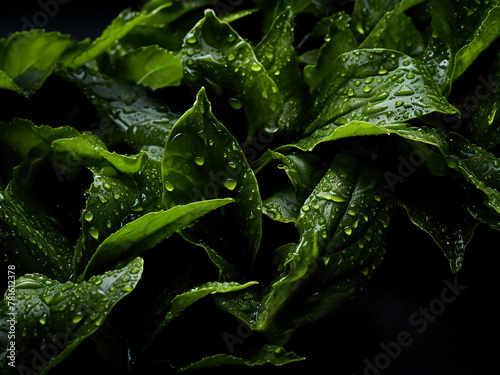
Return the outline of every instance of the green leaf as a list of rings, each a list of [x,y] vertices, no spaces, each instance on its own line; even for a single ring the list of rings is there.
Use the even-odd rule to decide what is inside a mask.
[[[176,206],[166,211],[151,212],[125,225],[120,229],[105,239],[99,246],[84,271],[82,279],[90,274],[94,274],[114,262],[136,256],[153,247],[176,232],[180,231],[197,220],[202,216],[224,205],[233,201],[232,199],[217,199]]]
[[[333,161],[329,169],[302,206],[296,224],[300,237],[298,244],[288,244],[277,249],[273,255],[276,271],[273,281],[268,285],[260,288],[257,293],[245,290],[230,297],[217,296],[219,307],[241,319],[254,330],[264,333],[273,342],[285,344],[295,329],[325,316],[361,290],[381,263],[385,248],[384,232],[389,223],[389,214],[392,204],[382,173],[376,169],[362,164],[349,154],[339,154]]]
[[[462,103],[467,104],[459,107],[464,113],[462,119],[458,122],[456,126],[460,125],[460,132],[473,143],[488,150],[500,144],[500,120],[498,110],[500,106],[500,50],[496,53],[496,58],[489,71],[485,70],[482,75],[477,78],[480,83],[478,86],[472,87],[463,94],[463,99]],[[468,106],[470,98],[475,98],[479,105]]]
[[[358,121],[352,121],[345,125],[335,125],[331,124],[315,131],[312,135],[304,138],[293,144],[281,146],[276,150],[279,151],[294,147],[304,151],[312,151],[319,143],[357,136],[380,135],[385,135],[396,134],[404,138],[430,144],[437,146],[443,144],[444,138],[437,132],[435,132],[428,128],[410,126],[406,124],[397,123],[384,125],[375,125],[370,123]]]
[[[151,12],[153,14],[136,26],[120,40],[119,45],[110,52],[110,58],[113,59],[125,52],[145,46],[156,45],[171,51],[179,51],[182,47],[183,40],[186,34],[203,15],[203,8],[212,4],[214,0],[193,0],[187,1],[183,0],[165,1],[157,1],[149,2],[143,5],[141,10],[145,12]]]
[[[183,52],[184,79],[193,90],[198,91],[202,86],[210,87],[218,96],[223,94],[229,99],[235,97],[241,101],[248,120],[248,141],[259,131],[264,130],[271,133],[278,130],[278,119],[283,110],[283,102],[276,84],[256,56],[251,45],[237,34],[235,30],[228,24],[219,20],[211,10],[207,10],[204,17],[186,36],[184,41]]]
[[[96,135],[89,133],[84,133],[76,137],[54,141],[52,146],[55,153],[61,155],[71,155],[70,160],[76,160],[79,166],[85,167],[92,171],[94,179],[88,191],[88,197],[84,209],[81,214],[81,234],[75,249],[75,275],[79,276],[101,242],[117,230],[138,217],[153,211],[162,210],[161,198],[162,188],[160,177],[161,169],[160,159],[163,150],[153,147],[134,156],[126,156],[115,153],[109,152],[104,144]]]
[[[333,62],[342,54],[353,50],[358,47],[353,34],[349,26],[351,19],[345,12],[340,12],[327,19],[329,24],[328,31],[324,37],[325,42],[319,51],[319,56],[315,65],[307,65],[304,69],[304,76],[305,80],[310,87],[314,89],[319,85],[326,76],[330,76],[334,66]]]
[[[376,26],[386,13],[391,11],[398,6],[401,0],[356,0],[354,6],[352,14],[353,21],[352,22],[358,33],[368,35],[371,30]]]
[[[63,74],[63,78],[76,83],[86,96],[91,99],[94,105],[98,110],[102,119],[110,122],[103,137],[108,145],[123,141],[138,152],[150,146],[164,147],[165,142],[172,127],[180,116],[173,113],[164,102],[147,95],[146,90],[135,85],[120,83],[109,77],[91,70],[84,69],[76,71],[68,71]]]
[[[455,30],[454,10],[449,0],[431,0],[430,5],[431,25],[433,30],[425,52],[421,58],[437,85],[445,95],[449,94],[455,64],[454,63],[455,54],[458,49],[458,45],[457,36]]]
[[[304,204],[296,224],[300,237],[298,246],[287,254],[279,270],[288,269],[286,275],[272,285],[271,290],[262,303],[259,322],[256,329],[271,333],[284,335],[285,341],[288,334],[299,326],[324,316],[361,290],[363,285],[368,281],[381,262],[385,249],[383,232],[389,223],[389,212],[391,204],[385,183],[377,170],[361,164],[353,157],[346,154],[340,154],[334,159],[330,168]]]
[[[447,102],[429,76],[424,66],[418,61],[400,52],[380,49],[358,50],[344,54],[335,61],[331,76],[327,77],[315,91],[316,98],[310,112],[310,122],[305,130],[306,134],[324,127],[347,124],[352,121],[363,121],[378,125],[402,122],[433,112],[454,114],[458,111]]]
[[[377,34],[385,32],[384,29],[388,26],[387,17],[392,17],[392,14],[405,12],[412,7],[421,3],[424,0],[356,0],[352,14],[352,22],[358,33],[366,35],[373,33]]]
[[[154,90],[165,87],[180,85],[183,74],[183,70],[180,56],[157,46],[147,46],[138,48],[129,52],[115,61],[107,74],[118,80],[127,81],[131,81],[137,84],[150,87]]]
[[[288,187],[273,194],[264,200],[262,210],[264,214],[274,220],[286,223],[292,222],[295,223],[298,218],[300,208],[302,204],[297,199],[294,189],[292,187]]]
[[[211,282],[200,285],[178,295],[172,299],[170,308],[153,336],[157,335],[164,328],[175,318],[179,316],[187,308],[199,300],[209,295],[230,293],[239,291],[259,283],[255,281],[244,283],[243,285],[235,282]]]
[[[258,348],[255,352],[243,357],[238,357],[221,353],[212,356],[206,357],[195,363],[176,369],[181,372],[218,367],[224,365],[235,365],[258,366],[268,363],[277,366],[281,366],[290,363],[305,360],[305,358],[298,356],[292,352],[286,352],[282,347],[275,345],[267,345],[267,344]]]
[[[2,255],[11,265],[16,265],[18,272],[24,273],[31,272],[42,272],[49,277],[59,280],[68,280],[71,275],[70,267],[72,263],[73,251],[72,239],[65,233],[65,224],[57,213],[61,210],[55,210],[50,206],[46,195],[38,194],[43,188],[33,188],[37,175],[41,173],[42,167],[46,167],[53,155],[50,146],[53,141],[62,137],[72,136],[78,133],[75,129],[68,127],[54,128],[47,126],[36,126],[29,120],[13,119],[10,123],[0,123],[0,151],[3,167],[7,170],[7,175],[10,180],[5,189],[0,190],[0,231],[3,235],[0,245]],[[49,188],[52,176],[44,176],[44,182]]]
[[[78,135],[78,131],[70,126],[54,128],[49,126],[36,126],[32,121],[16,118],[8,123],[0,122],[0,154],[4,163],[12,168],[21,163],[30,159],[45,158],[51,153],[51,145],[53,141],[62,138],[73,137]]]
[[[461,268],[466,248],[473,237],[475,228],[479,223],[469,213],[464,203],[467,199],[461,186],[457,186],[455,182],[452,184],[441,181],[428,179],[426,183],[413,186],[410,193],[400,197],[401,204],[406,210],[411,221],[417,226],[429,234],[442,250],[454,273],[458,272]],[[457,197],[462,200],[457,203]]]
[[[284,104],[284,110],[279,121],[279,129],[284,130],[289,134],[296,133],[296,129],[300,124],[301,117],[304,110],[306,88],[304,84],[302,74],[299,69],[294,44],[294,15],[291,8],[286,8],[274,21],[270,29],[261,42],[255,48],[254,53],[265,69],[276,84]]]
[[[373,30],[361,44],[359,48],[375,48],[379,47],[398,51],[413,57],[420,55],[425,49],[424,41],[421,34],[410,17],[405,15],[402,10],[407,7],[399,6],[395,10],[386,13]],[[402,2],[401,5],[403,5],[408,2]]]
[[[432,0],[430,11],[432,18],[432,34],[425,54],[423,59],[438,84],[447,95],[450,91],[452,83],[458,79],[472,64],[482,52],[486,50],[490,45],[500,34],[500,27],[499,18],[500,6],[495,2],[479,2],[472,0]]]
[[[261,238],[262,224],[261,200],[256,178],[236,140],[212,114],[210,105],[203,88],[198,94],[195,105],[181,117],[172,130],[166,143],[162,166],[162,179],[164,188],[163,199],[166,207],[207,199],[222,198],[233,198],[235,203],[200,220],[197,225],[184,232],[195,243],[203,244],[216,251],[231,263],[247,268],[252,262],[258,250]]]
[[[135,27],[146,22],[162,9],[162,6],[149,12],[145,11],[138,12],[126,9],[119,14],[103,32],[100,36],[96,39],[77,57],[73,61],[71,65],[72,68],[77,68],[92,60],[109,49],[112,45],[125,36]]]
[[[16,366],[19,373],[46,373],[66,357],[84,340],[98,330],[115,305],[135,288],[142,274],[144,261],[140,258],[136,258],[123,268],[107,272],[81,283],[64,282],[60,283],[40,274],[30,274],[17,279],[14,286],[6,292],[4,299],[0,304],[0,329],[6,338],[13,323],[16,327],[15,350]],[[5,372],[9,368],[7,364],[8,346],[2,343],[0,368]]]
[[[462,137],[457,134],[451,134],[448,140],[450,146],[450,150],[446,157],[447,162],[450,167],[456,170],[474,186],[480,190],[485,194],[484,203],[489,210],[496,215],[500,215],[500,160],[491,153]]]
[[[55,32],[46,32],[40,29],[35,29],[25,32],[19,32],[0,40],[0,88],[6,89],[17,92],[27,98],[34,94],[54,71],[71,65],[74,58],[89,44],[88,40],[77,42],[69,35],[65,35]]]
[[[59,220],[51,215],[39,201],[26,193],[24,188],[15,186],[11,183],[6,190],[0,192],[0,231],[3,235],[0,244],[1,253],[10,263],[17,266],[18,272],[42,272],[51,278],[59,280],[69,280],[72,274],[71,268],[73,255],[73,245],[71,239],[59,231],[61,224]],[[20,172],[26,172],[23,168]]]
[[[466,25],[469,30],[472,29],[472,38],[468,39],[466,43],[457,52],[455,56],[455,67],[453,75],[453,81],[462,75],[465,71],[490,44],[497,39],[500,34],[500,5],[494,2],[486,8],[487,2],[480,3],[473,1],[467,1],[467,5],[459,3],[456,5],[462,9],[459,15],[455,20],[456,24],[462,26]],[[477,20],[479,16],[479,23]]]
[[[119,172],[127,174],[136,173],[143,167],[146,157],[144,152],[139,154],[139,156],[127,156],[108,151],[106,146],[95,134],[86,132],[75,137],[55,140],[52,144],[52,148],[55,152],[62,153],[66,152],[71,153],[79,158],[83,164],[91,166],[93,168],[100,168],[110,164]]]
[[[295,189],[296,195],[299,202],[304,202],[314,189],[326,172],[327,167],[322,166],[320,157],[317,155],[309,153],[299,153],[293,152],[286,155],[271,151],[272,155],[278,160],[284,163],[278,167],[284,169]]]

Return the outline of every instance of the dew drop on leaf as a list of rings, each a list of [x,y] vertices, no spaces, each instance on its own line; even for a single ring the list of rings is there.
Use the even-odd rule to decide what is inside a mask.
[[[189,44],[196,44],[198,41],[195,35],[194,34],[190,34],[186,36],[186,42]]]
[[[320,192],[319,194],[318,192],[318,197],[321,198],[335,202],[343,202],[347,201],[345,199],[341,197],[328,192]]]
[[[414,94],[414,93],[413,89],[406,85],[402,85],[394,94],[396,96],[405,96]]]
[[[99,237],[99,233],[98,229],[92,226],[93,227],[90,227],[88,231],[91,236],[95,239],[97,240]]]
[[[229,103],[231,106],[233,108],[237,110],[242,108],[243,105],[241,100],[237,98],[229,98]]]
[[[175,189],[175,186],[173,182],[169,181],[165,181],[164,184],[165,188],[169,191],[171,192],[172,191]]]
[[[229,178],[223,181],[223,185],[228,189],[230,190],[234,190],[237,185],[237,181],[233,179]]]
[[[85,220],[90,222],[91,220],[92,222],[93,217],[93,213],[90,211],[85,211],[84,215],[83,215]]]
[[[198,156],[197,158],[196,156],[194,160],[197,165],[202,166],[204,165],[205,161],[204,157],[202,156]]]

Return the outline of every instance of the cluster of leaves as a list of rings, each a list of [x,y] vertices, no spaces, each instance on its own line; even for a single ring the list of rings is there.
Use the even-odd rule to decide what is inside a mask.
[[[220,1],[150,1],[120,13],[98,39],[78,41],[59,33],[37,30],[15,33],[0,41],[0,86],[3,104],[0,125],[0,247],[4,268],[15,269],[17,279],[0,304],[1,372],[47,373],[88,337],[116,368],[148,372],[162,367],[182,371],[232,364],[284,364],[304,359],[283,348],[297,328],[322,318],[361,291],[382,263],[390,216],[401,207],[411,221],[432,237],[456,273],[461,267],[465,249],[479,223],[500,230],[500,120],[497,115],[500,99],[500,5],[497,0],[382,0],[330,1],[292,0],[244,2],[230,13],[222,13]],[[243,344],[223,330],[229,313],[257,335]],[[205,335],[186,350],[175,338],[185,324],[202,324]],[[192,313],[199,304],[218,312],[219,320],[204,321],[205,312]],[[15,370],[11,347],[12,318],[15,322]]]

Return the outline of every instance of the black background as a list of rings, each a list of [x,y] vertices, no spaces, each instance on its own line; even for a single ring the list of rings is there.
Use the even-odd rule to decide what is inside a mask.
[[[500,346],[498,342],[498,277],[500,234],[484,226],[478,227],[474,238],[467,249],[462,270],[456,275],[452,274],[442,253],[429,236],[415,227],[399,212],[393,220],[385,262],[371,284],[353,301],[323,320],[298,330],[286,348],[308,358],[304,361],[279,368],[268,366],[254,368],[232,367],[217,369],[219,374],[270,372],[278,374],[295,371],[342,375],[378,374],[373,371],[365,372],[366,362],[374,363],[383,351],[380,344],[394,342],[402,331],[407,331],[413,340],[411,345],[402,349],[398,357],[390,360],[386,369],[380,369],[380,375],[463,375],[488,373],[497,368]],[[123,1],[118,6],[100,1],[70,1],[65,5],[60,5],[57,15],[49,18],[44,29],[72,34],[77,39],[96,38],[121,10],[137,2]],[[456,276],[458,284],[468,286],[455,301],[445,305],[443,312],[420,333],[409,321],[410,316],[440,297],[442,290],[446,288],[445,279],[452,282]],[[2,1],[0,8],[0,38],[20,29],[41,9],[37,1],[25,2]],[[90,343],[84,343],[65,361],[55,369],[54,373],[66,374],[74,372],[75,364],[84,372],[113,370],[95,353]],[[238,324],[235,319],[235,331]]]

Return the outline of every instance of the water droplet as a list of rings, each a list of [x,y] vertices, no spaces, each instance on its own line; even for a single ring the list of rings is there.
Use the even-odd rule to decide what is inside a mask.
[[[231,160],[228,164],[230,168],[235,169],[237,168],[237,166],[235,162],[232,161]]]
[[[446,159],[446,163],[448,166],[449,167],[453,169],[457,168],[459,164],[456,159],[457,158],[451,157],[447,157]]]
[[[352,228],[348,226],[344,228],[344,232],[348,235],[351,235],[352,233]]]
[[[347,92],[347,95],[350,96],[354,96],[354,92],[353,89],[349,89]]]
[[[403,96],[410,95],[414,94],[414,93],[413,89],[406,85],[402,85],[394,94],[396,96]]]
[[[243,104],[241,100],[237,98],[229,98],[228,101],[232,108],[236,109],[237,110],[242,108]]]
[[[321,192],[316,195],[319,197],[328,200],[336,202],[344,202],[347,201],[343,198],[339,196],[332,194],[328,192]]]
[[[388,70],[387,72],[387,69],[381,68],[378,73],[378,74],[383,75],[387,74]]]
[[[171,192],[172,191],[175,189],[175,186],[173,182],[166,180],[164,183],[165,188],[169,191]]]
[[[223,185],[228,189],[230,190],[234,190],[237,185],[237,181],[233,179],[229,178],[223,181]]]
[[[374,78],[370,77],[368,78],[366,78],[364,82],[367,84],[371,83],[372,81],[373,83]]]
[[[40,317],[39,320],[40,324],[45,325],[46,323],[46,315],[44,315]]]
[[[91,220],[92,222],[93,217],[93,213],[90,211],[85,211],[84,215],[83,215],[85,220],[90,222]]]
[[[83,316],[83,315],[80,314],[82,313],[78,313],[78,315],[75,315],[72,320],[73,323],[76,324],[80,322],[82,320]]]
[[[195,35],[191,33],[186,36],[186,42],[189,44],[196,44],[198,41]]]
[[[302,208],[303,211],[306,212],[310,210],[310,209],[309,205],[304,205]]]
[[[414,72],[410,71],[406,76],[407,79],[411,79],[415,78],[415,76]]]
[[[138,198],[136,198],[133,205],[132,204],[131,210],[135,212],[143,211],[143,207],[142,207]]]
[[[363,90],[366,94],[367,93],[371,91],[372,90],[370,86],[365,86]]]
[[[274,56],[272,52],[270,51],[269,51],[265,53],[265,57],[269,60],[272,60]]]
[[[203,156],[198,156],[197,158],[196,156],[194,160],[196,164],[200,166],[204,165],[205,160]]]
[[[262,69],[260,65],[261,64],[254,63],[253,65],[252,63],[251,70],[257,72],[261,70]]]
[[[93,227],[90,227],[88,231],[91,236],[95,239],[97,240],[99,237],[99,233],[98,229],[92,226]]]

